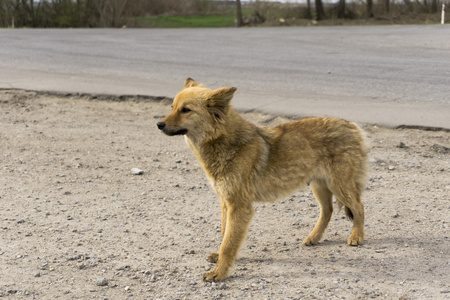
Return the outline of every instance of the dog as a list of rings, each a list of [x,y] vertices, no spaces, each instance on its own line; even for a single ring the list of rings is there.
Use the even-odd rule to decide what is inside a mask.
[[[353,221],[353,229],[347,243],[353,246],[362,245],[364,237],[364,211],[361,196],[366,184],[368,150],[361,129],[353,123],[340,119],[324,117],[310,117],[272,127],[259,127],[243,119],[232,107],[230,103],[237,89],[226,87],[212,90],[188,77],[181,91],[174,98],[171,112],[162,120],[156,126],[168,136],[184,135],[186,142],[199,161],[216,193],[220,196],[222,242],[218,252],[210,254],[206,259],[210,262],[217,263],[214,269],[204,275],[203,280],[210,282],[222,281],[229,275],[254,213],[253,202],[269,202],[288,196],[303,185],[309,183],[316,199],[320,205],[320,215],[316,225],[308,237],[303,241],[304,245],[313,245],[319,242],[330,220],[333,209],[332,195],[334,195],[340,208],[344,206],[347,217]]]

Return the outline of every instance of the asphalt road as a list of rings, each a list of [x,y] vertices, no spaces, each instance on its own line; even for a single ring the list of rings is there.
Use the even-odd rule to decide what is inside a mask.
[[[16,88],[70,92],[118,94],[135,94],[173,97],[181,88],[185,78],[189,76],[210,87],[233,86],[239,88],[233,101],[238,110],[252,110],[296,116],[322,115],[340,117],[355,121],[389,126],[410,125],[450,128],[450,26],[428,26],[313,27],[198,29],[69,29],[65,30],[27,29],[0,29],[0,88]]]

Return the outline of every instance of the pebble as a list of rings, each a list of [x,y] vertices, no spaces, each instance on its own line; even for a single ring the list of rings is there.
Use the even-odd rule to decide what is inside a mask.
[[[432,150],[438,153],[440,153],[445,154],[450,152],[450,148],[444,146],[439,144],[436,144],[432,145]]]
[[[108,285],[108,282],[106,278],[100,277],[102,278],[98,278],[96,282],[96,285],[99,286],[104,286]]]
[[[135,175],[142,175],[144,173],[143,170],[142,170],[138,168],[132,168],[131,171],[132,174]]]
[[[82,257],[82,256],[78,254],[76,255],[71,256],[66,260],[70,261],[73,261],[81,259]]]

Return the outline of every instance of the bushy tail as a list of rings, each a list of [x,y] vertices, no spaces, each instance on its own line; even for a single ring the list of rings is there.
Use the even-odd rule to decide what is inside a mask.
[[[345,207],[345,214],[349,220],[353,221],[353,214],[351,210],[347,207]]]
[[[345,214],[347,218],[351,221],[353,221],[353,214],[351,210],[347,206],[343,206],[345,205],[339,201],[337,201],[339,211],[343,208],[341,207],[345,207]]]

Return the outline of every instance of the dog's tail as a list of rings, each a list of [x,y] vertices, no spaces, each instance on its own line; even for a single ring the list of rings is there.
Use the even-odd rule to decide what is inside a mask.
[[[343,205],[345,204],[341,203],[343,202],[337,201],[339,211],[343,208],[341,207],[345,207],[345,214],[348,219],[352,221],[353,221],[353,214],[351,210],[351,209],[346,206]]]
[[[352,221],[353,219],[353,214],[351,210],[347,207],[345,205],[345,215],[346,215],[348,219]]]
[[[360,148],[359,146],[360,154],[360,158],[359,165],[357,165],[356,171],[354,175],[354,182],[356,190],[355,192],[359,194],[359,198],[363,192],[366,186],[368,177],[368,158],[369,148],[366,142],[365,132],[355,124],[353,123],[359,131],[360,139]],[[354,218],[352,210],[339,201],[338,202],[339,211],[344,205],[345,209],[345,214],[347,218],[352,222]]]

